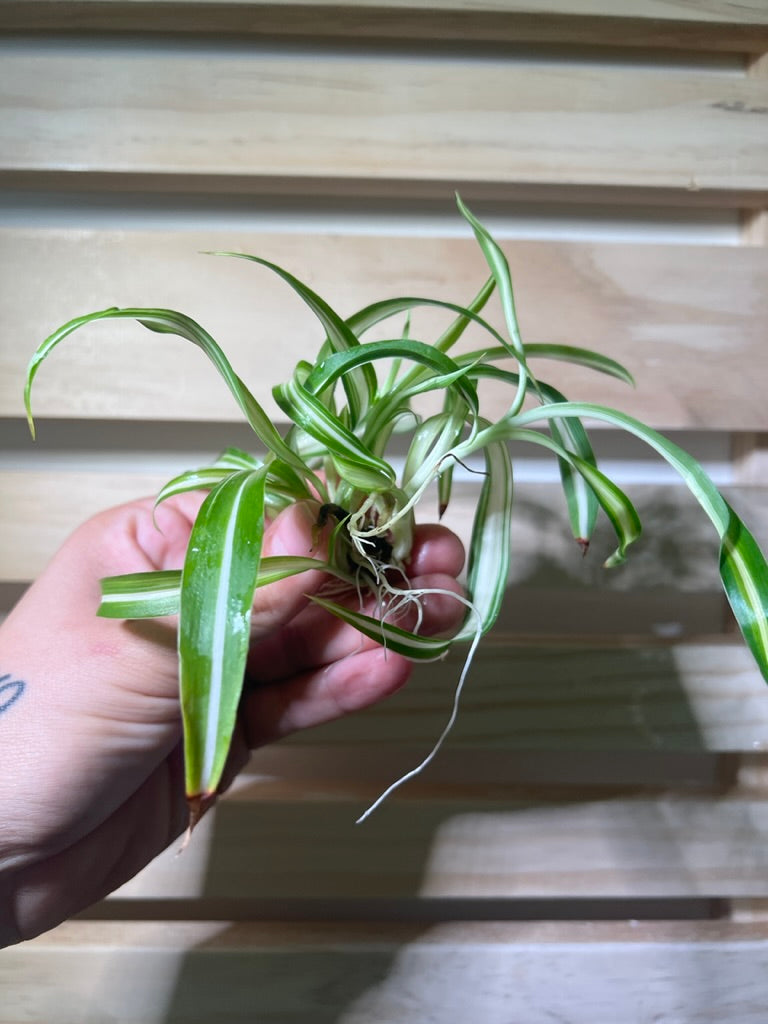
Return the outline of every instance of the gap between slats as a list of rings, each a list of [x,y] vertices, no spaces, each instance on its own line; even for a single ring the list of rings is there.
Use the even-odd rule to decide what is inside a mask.
[[[239,3],[173,2],[162,4],[115,0],[99,3],[70,0],[7,0],[0,9],[0,30],[48,32],[173,33],[178,37],[235,33],[240,37],[291,37],[355,41],[390,40],[437,44],[452,43],[498,45],[541,44],[635,48],[651,46],[665,49],[686,48],[696,51],[742,51],[757,44],[768,45],[768,30],[763,13],[756,5],[708,4],[706,11],[686,5],[632,3],[608,14],[602,5],[574,2],[554,7],[551,3],[533,3],[510,6],[460,2],[422,3],[331,3],[263,2]]]
[[[312,193],[288,198],[280,195],[191,193],[183,188],[173,192],[89,190],[87,177],[80,187],[73,178],[70,191],[47,191],[28,182],[27,187],[0,188],[0,227],[82,230],[227,231],[263,233],[369,235],[381,238],[410,236],[442,238],[467,236],[466,226],[453,205],[451,189],[446,188],[442,197],[371,197]],[[550,201],[479,198],[472,208],[498,239],[547,239],[563,241],[597,240],[641,244],[739,245],[758,238],[759,211],[740,211],[723,202],[719,206],[623,204],[619,193],[600,202],[571,193],[570,201],[554,196]]]
[[[570,898],[517,899],[493,898],[348,900],[298,899],[253,900],[249,898],[176,900],[159,898],[147,899],[112,898],[78,914],[73,920],[81,922],[183,922],[197,921],[273,924],[294,923],[345,925],[355,923],[383,926],[390,924],[448,925],[459,922],[568,922],[685,921],[698,922],[730,919],[732,901],[718,897]],[[742,916],[748,901],[738,901]]]

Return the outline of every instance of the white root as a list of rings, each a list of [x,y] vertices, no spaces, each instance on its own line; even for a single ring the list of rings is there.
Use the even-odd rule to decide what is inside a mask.
[[[416,604],[417,621],[411,632],[419,633],[423,620],[423,597],[430,595],[443,595],[453,598],[466,606],[476,620],[475,631],[455,690],[450,714],[445,726],[430,751],[421,762],[390,785],[367,809],[357,820],[357,824],[362,823],[396,790],[422,772],[434,759],[452,730],[457,718],[464,685],[482,634],[482,624],[479,612],[469,599],[443,588],[412,589],[403,567],[398,563],[381,561],[365,551],[366,538],[383,533],[389,528],[389,521],[364,531],[360,527],[371,504],[370,499],[347,524],[348,533],[356,550],[363,558],[356,572],[356,589],[362,606],[364,589],[373,590],[377,598],[377,615],[382,622],[397,620],[411,605]],[[395,586],[389,578],[393,570],[402,575],[404,587]],[[386,639],[382,629],[382,643],[386,649]],[[371,579],[363,580],[362,573],[368,574]]]
[[[355,822],[359,824],[366,820],[392,793],[406,783],[420,774],[434,759],[452,730],[457,718],[464,685],[482,634],[479,614],[470,600],[447,590],[435,588],[417,591],[401,592],[405,598],[410,593],[410,599],[418,601],[420,614],[421,612],[420,598],[429,594],[443,594],[454,598],[464,604],[475,616],[477,624],[455,691],[450,715],[441,733],[430,751],[421,762],[390,785],[365,811]]]

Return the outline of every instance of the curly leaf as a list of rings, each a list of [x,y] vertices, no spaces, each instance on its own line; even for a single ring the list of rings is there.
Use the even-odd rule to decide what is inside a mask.
[[[555,417],[588,417],[608,422],[637,436],[653,448],[677,471],[714,525],[721,542],[720,557],[720,574],[727,597],[746,642],[753,654],[764,677],[768,682],[768,564],[751,534],[722,496],[698,462],[681,448],[638,420],[615,410],[588,403],[569,402],[553,406],[531,410],[517,417],[517,425]]]

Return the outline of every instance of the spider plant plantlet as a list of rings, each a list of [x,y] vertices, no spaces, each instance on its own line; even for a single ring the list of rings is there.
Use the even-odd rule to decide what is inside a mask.
[[[32,432],[31,387],[40,365],[59,343],[83,326],[100,320],[133,319],[152,332],[177,335],[200,347],[222,377],[266,454],[262,459],[232,447],[210,465],[186,472],[166,483],[156,502],[188,490],[208,491],[191,533],[182,570],[105,578],[100,615],[130,619],[177,614],[186,783],[192,825],[203,803],[215,797],[228,755],[244,678],[252,603],[256,588],[321,565],[332,577],[327,592],[313,600],[385,647],[416,660],[439,658],[455,645],[469,646],[447,727],[426,759],[404,778],[417,773],[433,756],[453,723],[472,652],[499,615],[508,575],[513,494],[510,440],[545,447],[557,461],[571,528],[577,542],[586,549],[601,509],[615,531],[616,548],[605,565],[619,565],[642,529],[636,511],[626,494],[599,469],[583,420],[594,419],[632,433],[649,445],[678,472],[711,521],[720,539],[719,567],[723,586],[745,640],[768,681],[768,566],[755,540],[695,459],[656,431],[612,408],[569,400],[532,372],[532,359],[565,360],[633,384],[630,373],[611,358],[577,346],[523,343],[507,259],[492,236],[457,196],[459,210],[472,229],[488,271],[487,279],[468,306],[426,297],[389,298],[374,303],[345,318],[288,271],[258,256],[228,253],[274,273],[303,300],[319,321],[320,343],[315,362],[299,362],[291,379],[273,388],[274,398],[291,425],[283,436],[276,428],[211,335],[184,313],[159,308],[110,308],[71,319],[42,342],[29,364],[24,398]],[[454,465],[480,456],[485,465],[469,544],[464,623],[451,638],[433,638],[399,625],[401,612],[425,596],[410,589],[404,570],[411,543],[415,510],[430,485],[437,485],[441,510],[450,504]],[[264,521],[294,502],[315,501],[319,527],[329,524],[332,536],[326,557],[260,557]],[[450,313],[448,329],[430,343],[411,337],[410,313],[428,305]],[[486,378],[509,390],[509,408],[497,419],[483,413],[477,385]],[[338,601],[339,590],[376,593],[378,614],[372,616]],[[482,348],[456,355],[455,346],[470,324],[488,340]],[[499,331],[482,314],[493,292],[499,295],[504,329]],[[407,325],[384,340],[366,340],[369,330],[405,317]],[[419,416],[413,402],[428,391],[439,395],[439,412]],[[391,456],[394,434],[407,437],[407,455],[398,474]]]

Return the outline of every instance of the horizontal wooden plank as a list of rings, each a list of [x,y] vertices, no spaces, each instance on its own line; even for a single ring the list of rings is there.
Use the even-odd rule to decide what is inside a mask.
[[[583,635],[601,638],[612,633],[662,639],[718,635],[728,628],[717,567],[717,537],[707,518],[684,487],[639,485],[629,489],[646,529],[624,566],[608,572],[601,564],[615,546],[607,520],[599,522],[588,558],[584,557],[572,538],[559,485],[524,483],[517,485],[507,601],[496,632],[517,635]],[[99,468],[47,465],[44,457],[36,470],[32,451],[30,469],[0,469],[0,486],[6,498],[0,507],[0,583],[23,583],[36,577],[66,537],[85,519],[103,509],[156,493],[172,475],[200,464],[200,460],[178,457],[161,471],[154,469],[150,455],[146,471],[138,462],[124,469],[118,455],[110,467],[108,454]],[[768,549],[765,488],[727,488],[727,495],[764,548]],[[457,533],[468,549],[478,486],[459,485],[443,522]],[[422,521],[436,520],[436,504],[428,494],[418,514]]]
[[[499,637],[584,636],[598,641],[611,636],[645,638],[646,642],[721,636],[732,631],[718,574],[716,535],[705,515],[683,488],[646,485],[629,489],[645,525],[645,533],[623,567],[608,572],[601,565],[614,546],[610,528],[605,520],[598,524],[590,555],[585,559],[571,538],[559,485],[518,484],[512,536],[513,549],[506,599],[495,632]],[[24,583],[36,577],[66,537],[92,513],[139,497],[155,495],[170,476],[197,465],[199,460],[179,459],[175,467],[159,472],[135,467],[92,470],[64,469],[0,470],[0,486],[7,499],[0,505],[0,583]],[[765,488],[727,488],[728,498],[753,531],[758,542],[768,551]],[[468,549],[477,487],[460,485],[443,522],[457,533]],[[419,514],[422,520],[436,519],[435,507],[428,499]],[[15,600],[18,592],[9,587],[6,597]]]
[[[72,922],[39,939],[5,951],[0,959],[0,981],[4,996],[0,1012],[2,1024],[81,1024],[106,1020],[119,1024],[263,1020],[286,1022],[401,1024],[403,1020],[438,1019],[446,1024],[462,1024],[471,1017],[489,1022],[523,1020],[528,1024],[547,1024],[555,1019],[581,1024],[612,1024],[634,1012],[637,1020],[685,1020],[687,1024],[762,1024],[764,1017],[764,978],[768,960],[768,942],[760,926],[722,923],[553,923],[406,925],[265,924]]]
[[[0,473],[3,484],[14,496],[7,517],[3,516],[3,526],[7,524],[10,532],[0,546],[0,575],[4,581],[29,581],[38,575],[67,536],[82,522],[96,512],[137,498],[156,494],[168,477],[150,473],[75,473],[32,473],[20,472]]]
[[[524,786],[507,799],[484,798],[480,788],[472,795],[453,796],[450,784],[442,787],[442,797],[422,790],[413,797],[394,795],[360,826],[354,823],[374,794],[277,800],[261,798],[262,781],[244,779],[233,795],[223,799],[180,858],[173,846],[115,894],[118,899],[221,901],[225,917],[230,903],[261,905],[269,900],[279,915],[281,904],[304,900],[335,901],[404,899],[563,899],[576,895],[582,898],[747,898],[768,896],[766,837],[768,829],[764,790],[698,791],[679,786],[654,793],[616,787],[609,792],[579,786],[555,788]]]
[[[761,792],[765,782],[765,765],[759,737],[764,737],[766,692],[749,693],[757,717],[746,744],[741,744],[733,722],[724,722],[707,749],[662,735],[657,745],[632,743],[623,748],[610,722],[606,722],[600,736],[595,722],[593,742],[587,747],[574,742],[572,735],[534,729],[530,742],[512,728],[504,731],[504,722],[510,719],[504,699],[496,700],[500,724],[494,729],[476,727],[483,709],[483,680],[478,677],[459,713],[460,724],[427,768],[398,789],[398,798],[405,801],[442,800],[548,801],[600,800],[628,794],[689,793],[723,793],[738,783],[744,791]],[[334,732],[321,729],[298,733],[280,743],[257,750],[226,800],[279,804],[354,801],[364,807],[423,758],[436,736],[409,727],[394,704],[361,723],[357,715]],[[728,696],[736,687],[721,679],[720,700],[728,711]],[[409,687],[416,693],[423,685],[417,673]],[[514,654],[495,652],[515,667]],[[476,720],[472,730],[463,719]],[[544,678],[538,689],[548,688]]]
[[[687,192],[705,189],[737,190],[762,196],[768,193],[768,145],[763,123],[768,100],[768,81],[752,76],[687,69],[642,68],[487,55],[481,59],[450,56],[375,56],[346,52],[315,54],[309,64],[305,54],[211,46],[189,53],[162,44],[139,50],[132,41],[97,54],[89,43],[5,42],[0,65],[0,172],[150,173],[160,177],[215,176],[224,184],[230,176],[249,176],[255,185],[275,178],[294,179],[305,195],[315,177],[396,182],[405,196],[410,181],[440,183],[447,192],[462,180],[524,185],[656,187],[678,190],[682,202]]]
[[[546,647],[540,642],[523,645],[508,641],[486,641],[480,648],[466,686],[459,717],[451,736],[450,749],[496,751],[564,750],[577,751],[748,751],[768,748],[768,692],[747,650],[739,644],[687,643],[654,647],[639,640],[627,645],[555,642]],[[417,667],[411,684],[388,702],[346,721],[323,727],[293,740],[298,745],[325,744],[354,756],[361,746],[383,753],[403,745],[410,747],[387,771],[395,776],[420,760],[415,751],[427,753],[445,721],[462,658],[454,653],[447,662]],[[322,774],[322,753],[312,770]]]
[[[414,39],[474,41],[604,44],[748,51],[751,47],[768,46],[768,15],[759,0],[735,6],[723,0],[712,0],[692,6],[678,0],[626,0],[613,10],[594,0],[484,0],[423,0],[407,3],[402,0],[368,0],[330,3],[319,0],[239,0],[171,0],[162,4],[141,0],[7,0],[0,8],[0,29],[52,31],[64,30],[170,32],[182,34],[221,32],[275,36],[350,37],[356,39]]]
[[[467,303],[484,278],[486,266],[474,242],[464,238],[230,232],[9,229],[0,230],[0,416],[23,416],[22,391],[26,364],[40,341],[68,318],[113,305],[176,307],[196,318],[215,336],[265,409],[279,416],[271,397],[271,386],[288,378],[298,358],[313,358],[324,336],[313,317],[288,287],[248,262],[201,256],[199,251],[221,248],[260,255],[286,267],[346,315],[369,302],[389,296],[414,294]],[[536,364],[539,374],[572,397],[614,405],[662,429],[690,427],[755,431],[768,430],[764,385],[764,341],[768,327],[768,249],[764,248],[518,240],[503,243],[512,268],[524,340],[588,345],[626,363],[637,380],[636,390],[602,375],[552,362]],[[126,324],[97,325],[68,341],[37,377],[34,405],[39,416],[234,421],[242,415],[206,359],[191,345]],[[422,310],[414,313],[413,336],[431,339],[448,321]],[[509,401],[488,388],[488,415],[501,414]],[[494,301],[487,314],[497,325],[501,319]],[[467,336],[466,347],[482,343],[477,333]],[[387,329],[400,331],[398,319]]]
[[[716,567],[716,546],[707,522],[662,489],[642,488],[641,514],[656,500],[661,515],[677,522],[674,537],[659,529],[645,553],[638,551],[619,575],[606,573],[576,554],[563,519],[543,511],[556,488],[520,485],[513,534],[515,551],[508,590],[499,623],[477,656],[452,742],[467,746],[510,748],[748,750],[768,731],[768,707],[762,682],[749,653],[729,631]],[[6,579],[27,579],[36,574],[67,533],[92,509],[156,491],[162,479],[117,474],[1,473],[0,486],[7,497],[0,510],[0,566]],[[420,744],[425,751],[441,730],[464,654],[458,651],[446,662],[419,666],[417,681],[384,707],[355,718],[354,725],[327,726],[309,742],[338,746]],[[728,492],[743,514],[764,504],[764,491]],[[765,515],[748,517],[760,541],[768,548]],[[466,540],[469,533],[469,510],[448,520]],[[690,639],[704,635],[722,637],[719,644],[692,645]],[[555,641],[558,636],[582,637],[580,642]]]

